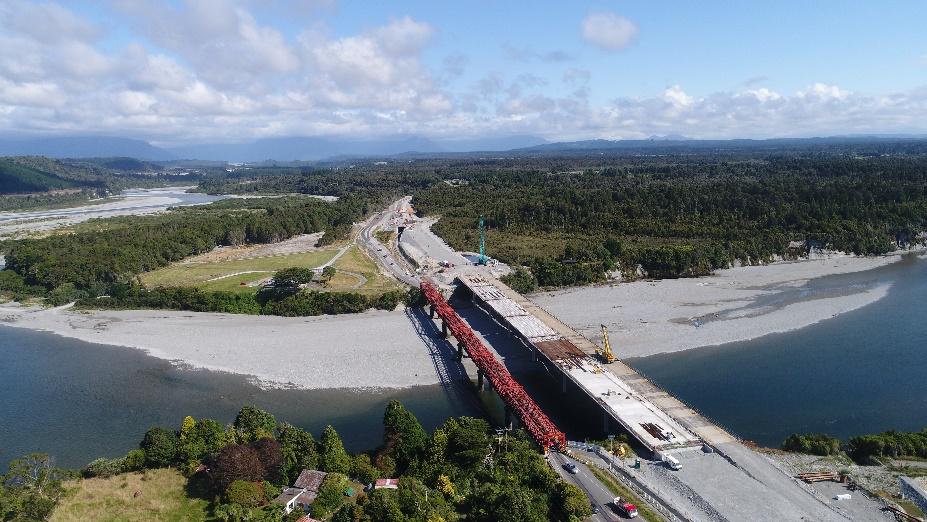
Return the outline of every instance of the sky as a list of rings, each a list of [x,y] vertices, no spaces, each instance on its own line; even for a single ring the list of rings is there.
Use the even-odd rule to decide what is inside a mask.
[[[140,0],[62,1],[0,0],[0,135],[112,135],[145,139],[158,144],[237,142],[280,136],[341,136],[349,138],[413,135],[437,139],[532,135],[555,141],[587,139],[636,139],[666,134],[707,139],[793,137],[857,134],[926,134],[927,126],[927,2],[834,0],[756,2],[635,0],[499,2],[284,0]]]

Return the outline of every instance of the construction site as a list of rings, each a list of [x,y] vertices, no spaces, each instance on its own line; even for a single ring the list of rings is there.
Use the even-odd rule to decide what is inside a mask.
[[[892,515],[881,503],[857,494],[849,499],[819,483],[811,484],[791,475],[769,459],[746,446],[734,436],[646,379],[615,356],[603,325],[603,346],[596,344],[496,278],[498,273],[481,240],[479,255],[462,256],[451,249],[415,217],[401,217],[406,228],[399,249],[408,241],[415,246],[403,252],[415,261],[453,258],[461,264],[420,266],[414,273],[440,334],[451,344],[459,362],[469,358],[475,368],[477,390],[488,384],[505,406],[505,427],[522,427],[544,452],[580,456],[582,443],[569,442],[562,428],[557,426],[542,406],[601,412],[601,434],[627,433],[642,460],[633,466],[624,460],[585,451],[590,466],[607,464],[613,476],[648,500],[668,520],[892,520]],[[540,404],[509,371],[510,358],[519,351],[549,379]],[[535,381],[531,390],[539,391]]]

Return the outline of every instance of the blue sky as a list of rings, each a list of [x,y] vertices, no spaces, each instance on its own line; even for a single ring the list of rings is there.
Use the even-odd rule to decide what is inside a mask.
[[[866,133],[926,133],[927,123],[927,41],[923,29],[927,6],[923,1],[652,2],[623,0],[588,2],[339,2],[335,0],[131,0],[51,2],[8,0],[0,3],[0,131],[5,133],[54,134],[90,133],[128,135],[165,143],[235,141],[282,135],[323,135],[366,136],[410,134],[441,138],[534,133],[547,139],[638,138],[656,134],[681,134],[698,138],[771,137]]]

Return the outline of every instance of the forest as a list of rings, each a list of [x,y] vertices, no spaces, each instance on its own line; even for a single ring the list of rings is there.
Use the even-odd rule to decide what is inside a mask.
[[[442,217],[433,229],[458,250],[474,251],[478,243],[477,223],[481,215],[486,218],[488,255],[526,269],[509,279],[523,289],[592,283],[620,272],[625,279],[698,276],[736,263],[755,264],[807,254],[811,247],[869,255],[882,254],[915,241],[927,227],[927,157],[920,142],[899,144],[851,141],[790,150],[788,140],[769,150],[746,146],[713,151],[703,146],[657,154],[634,154],[612,150],[490,158],[473,157],[409,158],[404,161],[337,163],[307,167],[267,167],[248,170],[250,177],[210,177],[199,185],[204,191],[261,194],[294,192],[341,196],[354,193],[412,194],[419,214]]]
[[[296,235],[328,230],[347,231],[346,226],[368,213],[369,201],[359,198],[345,198],[333,203],[306,198],[286,198],[235,199],[218,202],[208,206],[182,207],[164,214],[114,218],[97,221],[72,233],[50,235],[44,238],[9,241],[4,246],[7,268],[0,282],[10,292],[18,285],[20,289],[43,289],[47,293],[61,292],[76,293],[75,297],[95,298],[134,282],[137,275],[196,254],[207,252],[219,245],[234,245],[278,242]],[[22,279],[18,284],[15,275]]]
[[[213,419],[186,417],[177,428],[152,427],[143,436],[138,448],[117,459],[98,458],[78,472],[54,468],[48,455],[35,454],[13,462],[0,487],[0,517],[4,520],[44,520],[61,501],[62,481],[79,476],[90,479],[165,468],[175,468],[187,478],[186,495],[207,501],[202,518],[231,522],[296,520],[304,514],[298,510],[284,518],[282,506],[271,502],[306,469],[326,472],[311,508],[312,517],[337,522],[451,522],[457,520],[512,522],[579,521],[591,513],[585,492],[560,480],[522,430],[506,435],[505,440],[495,436],[485,420],[467,417],[451,418],[429,434],[412,413],[397,401],[391,401],[383,413],[383,444],[371,451],[350,455],[335,428],[329,425],[317,437],[294,425],[278,421],[271,413],[249,406],[242,408],[233,423],[226,425]],[[367,487],[379,478],[398,478],[398,489],[375,489]],[[493,455],[492,462],[485,459],[490,451]]]
[[[98,193],[110,192],[129,188],[160,186],[172,183],[188,183],[201,179],[198,174],[182,175],[158,164],[127,158],[103,158],[62,160],[36,156],[0,157],[0,195],[45,193],[51,191],[74,189],[92,190]]]
[[[562,172],[496,172],[476,175],[463,185],[437,184],[415,195],[413,203],[421,213],[442,216],[433,229],[457,249],[475,250],[479,215],[486,216],[488,254],[510,264],[527,266],[539,286],[563,286],[603,280],[607,272],[619,268],[627,279],[636,277],[639,265],[648,277],[664,278],[703,275],[738,261],[747,264],[764,263],[774,258],[805,255],[812,244],[833,250],[869,255],[885,253],[914,240],[927,226],[927,157],[855,158],[833,157],[820,158],[774,157],[761,160],[718,161],[707,158],[663,158],[590,170]]]

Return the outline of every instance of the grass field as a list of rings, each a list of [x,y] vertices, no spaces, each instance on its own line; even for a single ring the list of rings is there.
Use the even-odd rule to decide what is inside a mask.
[[[381,273],[375,263],[355,245],[350,247],[342,257],[335,262],[334,266],[338,271],[335,276],[328,284],[325,290],[336,291],[356,291],[361,293],[376,294],[398,288],[397,284],[391,279]],[[359,278],[351,274],[356,274],[362,277],[365,281],[362,286],[356,288]]]
[[[126,521],[205,521],[207,517],[208,501],[188,498],[185,493],[186,479],[174,469],[158,469],[145,472],[124,474],[105,479],[97,478],[80,480],[64,484],[67,492],[49,519],[54,522],[103,521],[107,522]]]
[[[205,290],[223,290],[249,292],[255,292],[255,287],[241,286],[241,282],[248,283],[270,277],[274,272],[281,269],[295,266],[313,268],[320,266],[329,261],[338,251],[337,247],[323,250],[286,255],[210,262],[181,262],[141,275],[142,283],[149,287],[197,286]]]
[[[330,261],[341,248],[332,247],[321,250],[294,254],[231,260],[203,261],[192,260],[178,263],[141,275],[142,284],[150,288],[158,287],[193,286],[209,291],[228,291],[250,293],[257,292],[256,286],[248,284],[269,278],[279,269],[297,266],[312,268],[318,267]],[[324,291],[353,291],[368,294],[377,294],[398,288],[394,281],[381,273],[373,261],[353,244],[333,265],[337,271],[335,277],[325,286],[317,289]]]

